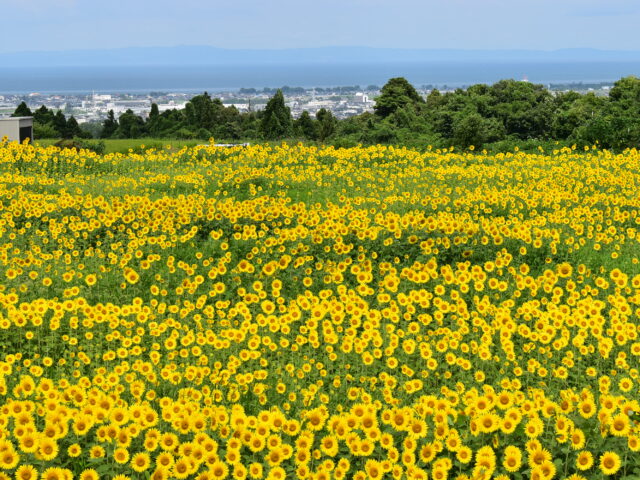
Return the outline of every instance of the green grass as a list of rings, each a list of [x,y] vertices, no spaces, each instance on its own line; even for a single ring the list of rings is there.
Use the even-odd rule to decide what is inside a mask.
[[[128,153],[129,149],[139,152],[144,149],[154,148],[157,149],[171,147],[170,150],[178,150],[185,146],[191,147],[208,142],[197,140],[158,139],[156,138],[142,138],[138,139],[108,139],[100,140],[96,139],[88,141],[94,142],[103,141],[105,144],[105,153]],[[39,139],[35,143],[45,147],[56,144],[60,139]]]

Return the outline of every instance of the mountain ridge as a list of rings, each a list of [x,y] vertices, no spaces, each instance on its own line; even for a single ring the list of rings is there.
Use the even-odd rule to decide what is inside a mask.
[[[7,53],[0,53],[0,68],[104,66],[174,66],[259,65],[334,64],[338,63],[361,64],[408,62],[445,62],[449,63],[490,61],[497,62],[540,61],[548,62],[577,61],[581,62],[598,61],[640,61],[640,51],[630,50],[603,50],[587,48],[577,48],[550,50],[497,49],[493,50],[451,49],[419,49],[348,46],[271,49],[228,49],[202,45],[184,46],[168,47],[129,47],[125,48],[52,51],[31,51]]]

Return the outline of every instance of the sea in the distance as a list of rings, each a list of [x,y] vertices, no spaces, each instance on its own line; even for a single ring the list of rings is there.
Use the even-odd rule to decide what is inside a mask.
[[[428,85],[457,87],[479,83],[493,83],[501,79],[524,79],[545,85],[555,83],[589,83],[610,82],[629,75],[640,75],[640,61],[554,62],[448,62],[352,64],[332,64],[236,66],[152,67],[106,67],[8,68],[0,66],[0,93],[17,94],[37,92],[44,93],[136,92],[165,91],[177,92],[230,91],[243,87],[252,88],[291,86],[310,87],[383,85],[389,78],[403,76],[416,86]]]

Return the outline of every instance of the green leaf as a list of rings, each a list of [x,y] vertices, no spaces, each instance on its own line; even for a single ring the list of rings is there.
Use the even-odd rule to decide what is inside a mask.
[[[96,469],[97,473],[101,476],[111,471],[112,469],[113,468],[109,465],[107,464],[103,464],[96,467]]]

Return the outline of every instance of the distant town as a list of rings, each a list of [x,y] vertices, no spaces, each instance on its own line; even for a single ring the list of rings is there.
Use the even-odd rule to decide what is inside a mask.
[[[102,122],[106,118],[109,111],[113,110],[116,117],[129,110],[143,118],[147,118],[152,103],[156,103],[160,112],[176,109],[184,109],[187,102],[197,93],[165,92],[152,92],[145,93],[111,93],[97,92],[77,94],[59,94],[34,92],[26,94],[0,94],[0,117],[10,116],[21,102],[25,102],[33,111],[44,104],[50,110],[60,110],[68,116],[73,115],[79,124]],[[285,87],[281,88],[294,118],[298,118],[306,109],[312,115],[324,108],[340,119],[373,111],[375,97],[380,94],[380,87],[376,85],[363,86],[349,86],[321,88]],[[238,90],[222,92],[210,92],[212,97],[220,98],[225,106],[234,106],[240,113],[263,110],[270,97],[276,92],[276,88],[242,88]],[[553,93],[572,90],[581,93],[592,92],[599,96],[606,96],[614,83],[585,83],[550,84],[546,87]],[[446,85],[423,85],[417,89],[420,94],[426,96],[433,88],[438,88],[442,93],[457,89]]]

